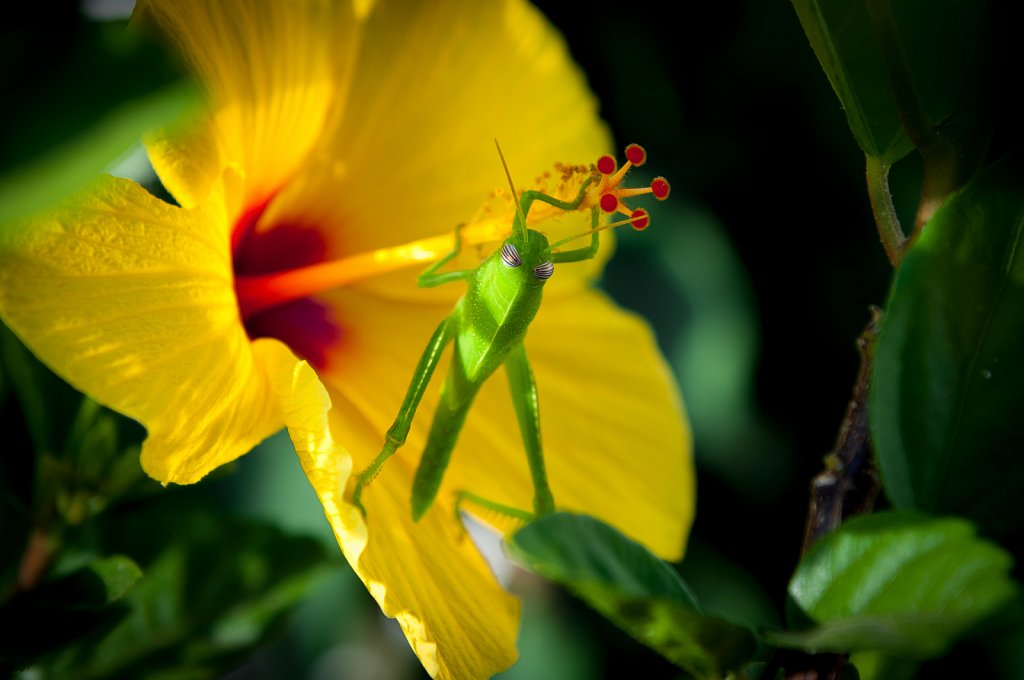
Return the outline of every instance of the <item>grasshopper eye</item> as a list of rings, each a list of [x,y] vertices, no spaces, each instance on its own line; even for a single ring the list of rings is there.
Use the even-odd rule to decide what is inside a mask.
[[[501,259],[504,265],[511,268],[519,267],[521,264],[521,259],[514,245],[507,243],[502,246],[501,253]]]
[[[533,268],[533,273],[536,278],[542,280],[546,280],[552,276],[555,267],[551,261],[547,261],[538,265]]]

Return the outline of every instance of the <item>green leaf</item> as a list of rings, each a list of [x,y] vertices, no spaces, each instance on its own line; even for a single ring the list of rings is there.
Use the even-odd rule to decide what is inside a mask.
[[[82,187],[137,143],[143,132],[181,117],[199,102],[199,91],[193,83],[181,79],[178,68],[166,53],[138,30],[127,29],[124,23],[80,26],[71,45],[59,51],[66,58],[54,68],[22,86],[29,89],[22,96],[2,140],[5,153],[0,162],[0,226],[44,209]],[[41,57],[29,47],[18,55],[27,65]],[[46,59],[60,59],[47,52]]]
[[[879,158],[888,166],[905,155],[914,148],[903,129],[896,99],[891,87],[883,55],[876,41],[874,30],[864,0],[791,0],[812,47],[844,109],[852,132],[858,144],[867,155]]]
[[[736,668],[754,653],[755,640],[748,630],[702,613],[692,593],[671,566],[613,528],[591,517],[556,512],[532,522],[508,538],[506,544],[511,555],[531,570],[565,586],[628,633],[697,677],[706,678],[721,677],[726,671]]]
[[[923,113],[931,124],[940,124],[955,114],[964,104],[963,98],[972,81],[980,79],[989,84],[980,69],[985,48],[984,39],[991,34],[988,23],[988,2],[981,0],[944,0],[940,11],[936,11],[934,0],[886,0],[890,5],[906,69]]]
[[[1024,248],[1020,248],[1024,217],[1024,159],[1018,155],[1003,160],[985,170],[935,214],[897,273],[877,343],[869,412],[873,436],[887,494],[897,506],[970,517],[986,531],[1009,531],[1024,528],[1024,456],[1020,456],[1024,430],[1021,407],[1024,402],[1024,354],[1020,348],[1024,330]]]
[[[86,566],[49,584],[44,590],[42,602],[58,606],[81,608],[99,608],[119,600],[131,590],[142,576],[142,572],[136,563],[127,557],[119,555],[95,559]]]
[[[806,630],[766,634],[768,642],[815,652],[879,651],[903,657],[926,658],[942,654],[958,637],[1013,598],[1018,589],[1009,576],[1013,559],[998,546],[977,537],[972,524],[960,519],[934,519],[907,512],[889,512],[852,519],[814,545],[798,567],[789,585],[789,596],[817,625]]]
[[[233,519],[167,502],[153,501],[126,513],[107,517],[108,523],[117,523],[107,540],[117,546],[132,546],[147,573],[123,602],[131,611],[97,642],[68,649],[48,661],[45,670],[54,677],[150,677],[171,667],[189,677],[215,677],[227,671],[280,630],[287,617],[325,566],[325,548],[315,539],[288,536],[270,525]]]
[[[49,653],[87,637],[97,635],[111,627],[128,612],[124,607],[113,605],[124,598],[138,582],[142,574],[135,562],[124,556],[117,555],[97,559],[71,573],[14,596],[0,608],[0,628],[4,633],[0,638],[0,669],[11,671],[24,666]]]

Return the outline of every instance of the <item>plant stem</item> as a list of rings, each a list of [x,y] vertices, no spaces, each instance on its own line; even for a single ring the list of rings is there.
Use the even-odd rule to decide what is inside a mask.
[[[867,400],[873,363],[873,345],[878,333],[881,311],[872,307],[872,317],[856,342],[861,359],[852,395],[838,433],[835,450],[826,457],[826,469],[812,480],[808,515],[801,555],[804,556],[815,542],[838,527],[849,517],[870,512],[880,490],[880,485],[871,451],[867,411]],[[787,651],[776,660],[786,671],[786,680],[831,680],[841,678],[849,655],[828,653],[816,654]]]
[[[888,258],[894,268],[898,268],[902,258],[907,240],[902,229],[892,201],[888,183],[889,165],[880,158],[868,155],[866,159],[866,173],[868,192],[876,225]]]
[[[924,165],[924,183],[913,230],[910,240],[916,239],[927,222],[949,194],[958,187],[956,149],[940,129],[929,120],[922,107],[914,87],[890,0],[867,0],[867,9],[875,30],[875,36],[883,56],[886,70],[904,130],[921,155]]]
[[[802,556],[820,538],[835,529],[847,518],[870,511],[879,492],[880,486],[871,451],[867,409],[867,400],[873,364],[873,345],[877,336],[881,312],[878,308],[872,308],[872,317],[857,341],[861,360],[851,399],[840,427],[835,448],[826,458],[826,469],[812,480],[810,505],[802,550]]]

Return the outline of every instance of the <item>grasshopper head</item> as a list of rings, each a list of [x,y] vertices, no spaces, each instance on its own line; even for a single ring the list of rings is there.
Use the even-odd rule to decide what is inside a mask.
[[[505,275],[516,279],[523,285],[534,287],[543,285],[553,274],[554,266],[551,260],[548,239],[541,233],[531,229],[526,229],[524,235],[515,233],[504,241],[499,252],[499,258]]]

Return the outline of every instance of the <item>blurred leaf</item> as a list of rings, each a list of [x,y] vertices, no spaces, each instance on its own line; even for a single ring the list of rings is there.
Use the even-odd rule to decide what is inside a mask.
[[[1009,575],[1013,559],[1001,548],[976,536],[972,524],[960,519],[933,519],[911,513],[887,512],[853,519],[815,544],[799,565],[789,585],[789,596],[818,625],[806,630],[766,634],[766,639],[774,644],[817,652],[880,651],[904,657],[925,658],[942,654],[956,638],[1011,599],[1018,591]]]
[[[928,206],[937,205],[947,196],[968,181],[984,160],[992,132],[995,100],[994,60],[988,2],[984,0],[948,0],[937,12],[934,3],[923,0],[867,0],[879,45],[885,57],[889,77],[907,134],[920,149],[924,163],[924,200]]]
[[[703,611],[736,622],[740,622],[753,629],[779,626],[779,615],[773,602],[755,576],[713,549],[697,537],[691,537],[688,543],[684,560],[679,566],[680,575],[696,595]]]
[[[964,96],[972,81],[981,77],[979,58],[984,48],[985,30],[988,26],[988,3],[984,0],[945,0],[938,12],[933,0],[885,0],[890,6],[902,49],[902,56],[922,111],[929,122],[937,125],[953,116],[965,103]]]
[[[142,478],[138,444],[142,437],[141,428],[132,421],[102,406],[87,396],[82,396],[77,414],[72,422],[59,460],[51,462],[49,475],[57,478],[54,482],[57,508],[66,523],[77,525],[96,515],[131,489],[135,482]],[[121,442],[126,438],[130,441],[127,447]]]
[[[1024,526],[1024,458],[1020,455],[1024,421],[1019,417],[1024,399],[1024,355],[1019,348],[1024,332],[1024,254],[1020,245],[1024,219],[1024,162],[1016,155],[987,168],[934,215],[897,274],[877,344],[870,409],[872,431],[886,489],[895,505],[970,517],[986,531],[1015,530]]]
[[[135,547],[146,570],[145,577],[124,601],[131,612],[98,642],[68,650],[52,660],[46,669],[56,676],[95,677],[147,677],[170,668],[189,677],[219,677],[280,629],[286,616],[301,599],[324,564],[325,549],[314,539],[287,536],[271,525],[240,521],[165,502],[151,502],[131,513],[119,513],[112,543]]]
[[[84,24],[67,37],[69,45],[53,46],[28,42],[13,55],[28,67],[21,77],[5,85],[20,93],[19,106],[0,138],[5,152],[0,163],[0,226],[46,208],[85,185],[136,143],[144,131],[181,117],[198,103],[198,88],[181,78],[179,69],[162,49],[140,32],[119,22],[107,24]],[[45,73],[32,70],[43,51],[47,59],[61,58]]]
[[[84,608],[97,608],[118,601],[128,593],[142,576],[142,572],[134,561],[124,556],[116,555],[111,557],[95,559],[85,567],[53,582],[46,587],[39,601],[45,604],[69,606]]]
[[[852,132],[858,144],[866,154],[880,159],[888,166],[914,149],[903,129],[896,99],[891,87],[883,55],[875,39],[875,33],[864,0],[791,0],[812,47],[844,109]]]
[[[196,103],[196,92],[191,85],[182,84],[167,87],[137,100],[121,103],[91,129],[65,142],[63,146],[38,157],[0,178],[0,226],[45,209],[87,184],[136,142],[143,132],[179,117]]]
[[[128,490],[142,475],[137,445],[144,435],[141,426],[82,395],[54,374],[26,349],[9,329],[0,324],[0,359],[6,368],[9,384],[16,395],[35,453],[36,494],[29,500],[37,515],[46,516],[54,505],[66,522],[77,525],[101,510]],[[16,453],[28,459],[28,449]]]
[[[14,596],[0,608],[0,630],[5,631],[0,637],[0,670],[14,670],[30,663],[42,656],[90,635],[94,635],[112,626],[128,612],[124,607],[110,605],[122,599],[135,586],[142,574],[138,566],[126,556],[117,555],[97,559],[71,573]]]
[[[720,677],[724,672],[737,667],[754,653],[755,644],[752,634],[744,628],[702,614],[690,590],[670,566],[613,528],[591,517],[556,512],[532,522],[508,538],[506,544],[512,556],[533,571],[565,586],[628,633],[694,675],[703,678]]]

